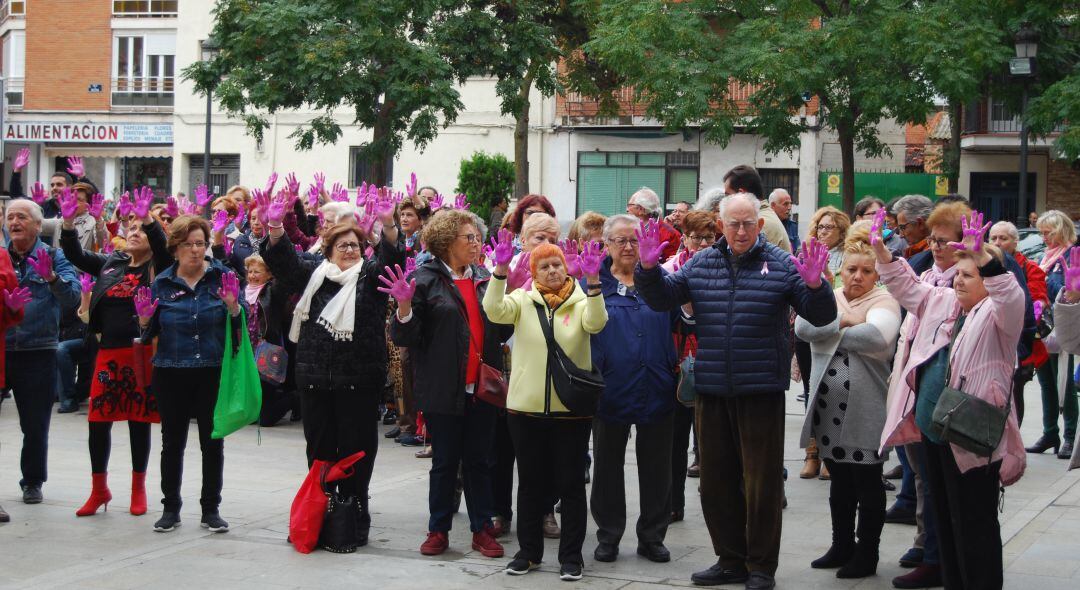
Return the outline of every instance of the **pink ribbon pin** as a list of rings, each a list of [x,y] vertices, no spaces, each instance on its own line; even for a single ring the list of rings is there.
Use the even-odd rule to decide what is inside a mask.
[[[760,273],[762,276],[766,276],[769,273],[768,264],[767,262],[764,262],[761,270]]]
[[[563,322],[564,326],[569,326],[570,320],[570,315],[569,313],[564,316]]]

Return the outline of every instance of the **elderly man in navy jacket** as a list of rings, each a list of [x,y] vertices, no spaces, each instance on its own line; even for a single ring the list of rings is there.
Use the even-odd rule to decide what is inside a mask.
[[[724,197],[719,210],[723,237],[709,250],[700,252],[673,274],[667,275],[657,266],[659,239],[655,230],[646,227],[639,235],[640,262],[635,272],[636,288],[651,308],[665,311],[689,302],[693,304],[699,348],[695,367],[697,432],[699,439],[702,509],[719,562],[706,570],[693,574],[692,581],[699,586],[745,582],[748,589],[774,588],[781,533],[783,490],[781,476],[783,456],[785,393],[790,383],[788,328],[789,306],[815,326],[824,326],[837,317],[836,304],[830,287],[822,281],[824,250],[812,240],[798,261],[763,239],[757,199],[743,192]]]

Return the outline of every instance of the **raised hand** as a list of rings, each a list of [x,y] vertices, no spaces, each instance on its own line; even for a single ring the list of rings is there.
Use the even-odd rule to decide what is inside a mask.
[[[86,274],[80,275],[80,284],[82,293],[91,293],[96,283],[92,275]]]
[[[517,263],[507,275],[507,283],[506,292],[509,293],[518,288],[529,286],[532,277],[529,265],[530,256],[530,252],[523,252],[519,257]]]
[[[320,193],[325,187],[325,182],[326,178],[325,173],[320,172],[316,172],[314,175],[315,186]]]
[[[31,196],[33,201],[42,206],[49,198],[44,186],[39,182],[35,182],[31,190]]]
[[[242,201],[237,203],[238,207],[236,216],[232,220],[235,227],[238,229],[242,228],[247,218],[247,213],[244,202]]]
[[[467,195],[460,193],[455,196],[454,208],[461,210],[467,210],[470,204],[467,200]]]
[[[444,197],[440,194],[437,193],[429,202],[429,207],[432,212],[436,211],[444,206]]]
[[[384,190],[379,196],[374,205],[374,215],[382,222],[384,226],[389,226],[394,224],[393,216],[395,209],[395,203]]]
[[[332,201],[341,202],[345,202],[349,201],[348,189],[343,187],[340,183],[335,183],[331,192],[330,196]]]
[[[67,171],[74,178],[77,180],[85,176],[85,171],[83,162],[81,157],[68,157],[67,160],[69,166]]]
[[[230,257],[232,253],[233,249],[234,241],[229,239],[226,237],[223,242],[223,247],[226,257]]]
[[[581,269],[579,262],[579,254],[577,245],[574,241],[567,239],[558,243],[563,252],[567,268],[567,273],[576,279],[582,278]]]
[[[120,218],[125,221],[130,214],[131,214],[133,206],[131,200],[129,192],[124,192],[120,199],[117,210]]]
[[[407,276],[411,276],[415,271],[417,267],[417,264],[414,256],[410,256],[406,261],[405,272]]]
[[[496,236],[491,239],[493,262],[496,266],[507,266],[512,260],[514,253],[513,235],[509,230],[501,229]]]
[[[166,206],[165,211],[168,216],[174,219],[180,215],[177,199],[173,196],[169,196],[166,200]]]
[[[88,210],[89,215],[95,219],[100,219],[104,209],[104,196],[99,193],[95,193],[91,198]]]
[[[238,276],[235,272],[229,271],[223,274],[221,278],[221,286],[218,293],[219,298],[231,309],[237,304],[240,289]]]
[[[30,150],[27,148],[21,148],[19,151],[13,163],[13,170],[17,172],[24,168],[28,165],[30,156]]]
[[[53,262],[46,249],[43,247],[37,249],[34,257],[27,258],[27,264],[30,265],[39,276],[47,281],[51,282],[55,277],[53,270]]]
[[[870,227],[869,236],[870,245],[878,261],[884,263],[891,261],[892,255],[888,250],[884,242],[883,231],[886,224],[886,210],[883,208],[878,210]]]
[[[17,312],[23,309],[32,299],[31,290],[27,287],[18,287],[13,290],[3,289],[3,298],[5,306],[12,311]]]
[[[138,317],[142,320],[148,320],[153,317],[158,305],[158,300],[153,298],[150,287],[139,287],[136,292],[133,298],[133,303]]]
[[[411,198],[417,194],[417,189],[418,183],[416,174],[414,172],[410,174],[410,180],[405,188],[405,193]]]
[[[1080,247],[1071,247],[1069,255],[1069,259],[1065,267],[1064,284],[1063,288],[1065,297],[1068,301],[1076,303],[1080,298]]]
[[[992,221],[989,221],[984,224],[984,217],[982,213],[977,211],[972,211],[969,218],[965,217],[961,217],[961,222],[963,234],[963,238],[962,242],[949,242],[949,246],[957,250],[970,250],[974,252],[980,252],[986,233],[992,225]]]
[[[376,216],[372,214],[372,204],[369,202],[365,208],[365,212],[362,216],[360,213],[353,214],[358,226],[365,234],[370,235],[373,231],[374,225],[377,220]]]
[[[270,195],[274,193],[274,189],[277,181],[278,181],[278,176],[277,172],[273,172],[269,177],[266,184],[265,189],[265,194]]]
[[[321,187],[315,185],[309,186],[308,195],[308,204],[307,202],[309,208],[316,208],[321,194]]]
[[[667,246],[667,241],[661,242],[660,239],[659,224],[648,222],[642,222],[640,229],[634,230],[639,243],[639,257],[641,266],[646,269],[651,269],[657,265],[665,247]]]
[[[66,222],[72,221],[76,216],[79,203],[77,198],[71,188],[65,187],[59,195],[59,202],[62,216]]]
[[[286,204],[280,193],[276,198],[273,199],[265,209],[266,216],[268,225],[275,227],[281,224],[286,213]]]
[[[196,203],[201,207],[205,207],[209,205],[212,199],[212,196],[209,191],[208,187],[204,184],[201,184],[196,187],[195,193]]]
[[[406,279],[406,273],[399,265],[395,264],[393,268],[388,266],[384,270],[385,274],[378,277],[379,281],[385,286],[376,288],[379,292],[386,293],[393,297],[400,304],[403,302],[411,302],[416,290],[416,283],[415,279]]]
[[[294,172],[290,172],[286,177],[285,182],[288,190],[290,194],[294,195],[298,195],[300,188],[300,184]]]
[[[605,256],[602,245],[599,241],[592,240],[586,243],[580,257],[580,261],[579,265],[582,273],[590,282],[594,283],[598,280],[599,272]]]
[[[223,232],[226,228],[230,220],[229,214],[226,210],[222,209],[215,213],[213,220],[212,232],[215,233]]]
[[[149,214],[153,198],[153,191],[148,187],[143,187],[135,191],[136,195],[132,211],[137,218],[146,218]]]
[[[828,249],[823,243],[817,242],[815,238],[811,237],[808,242],[803,244],[798,257],[790,256],[792,262],[808,287],[815,289],[821,286],[823,273],[827,270]]]

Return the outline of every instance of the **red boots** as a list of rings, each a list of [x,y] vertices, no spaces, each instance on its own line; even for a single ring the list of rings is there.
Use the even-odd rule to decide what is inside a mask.
[[[107,505],[112,499],[112,495],[107,484],[107,473],[92,473],[92,490],[89,498],[86,502],[75,514],[80,517],[92,515],[96,513],[99,507],[104,505],[107,512]]]
[[[130,506],[130,513],[133,515],[144,515],[147,511],[147,500],[145,484],[146,472],[132,472],[132,486]]]

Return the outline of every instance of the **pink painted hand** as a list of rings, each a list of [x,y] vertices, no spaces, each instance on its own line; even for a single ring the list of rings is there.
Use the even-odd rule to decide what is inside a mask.
[[[266,208],[266,214],[268,225],[275,226],[281,224],[286,213],[286,204],[284,199],[280,198],[280,193],[279,196],[269,203],[269,204]]]
[[[994,222],[989,221],[984,224],[984,218],[983,213],[976,211],[972,211],[969,218],[961,218],[962,226],[963,238],[962,242],[949,242],[949,246],[957,250],[970,250],[974,252],[980,252],[985,239],[985,235]]]
[[[132,211],[132,204],[129,192],[124,192],[120,199],[117,210],[120,218],[126,220]]]
[[[136,292],[133,298],[133,303],[138,317],[145,320],[153,317],[158,305],[158,300],[153,298],[150,287],[139,287]]]
[[[1035,321],[1038,322],[1040,321],[1044,311],[1044,306],[1042,301],[1037,300],[1033,302],[1033,309]]]
[[[437,194],[429,200],[429,207],[432,212],[436,211],[444,206],[444,198],[441,194]]]
[[[315,185],[309,186],[308,195],[308,202],[307,204],[309,208],[314,208],[318,206],[319,200],[321,193],[321,187]]]
[[[115,247],[113,242],[110,238],[110,240],[106,240],[103,246],[102,251],[106,255],[110,254],[115,251]]]
[[[85,176],[85,171],[83,162],[81,157],[68,157],[67,160],[69,166],[67,171],[77,181]]]
[[[793,264],[808,287],[815,289],[821,286],[823,273],[827,270],[828,248],[822,243],[817,242],[815,238],[811,237],[808,242],[803,244],[798,257],[790,256]]]
[[[583,274],[591,284],[597,282],[600,269],[606,256],[601,242],[594,240],[586,243],[580,257],[580,267]]]
[[[384,226],[389,226],[394,224],[394,213],[396,208],[394,203],[390,196],[384,192],[379,196],[374,205],[374,212],[376,216],[382,222]]]
[[[84,274],[80,276],[80,285],[82,293],[91,293],[97,281],[94,281],[94,277],[88,274]]]
[[[233,219],[233,223],[238,230],[243,227],[247,219],[247,212],[245,209],[245,205],[242,201],[237,204],[238,206],[237,214]]]
[[[491,238],[492,253],[494,257],[492,262],[497,266],[507,265],[512,261],[514,253],[513,234],[509,231],[505,229],[500,229],[496,237]]]
[[[24,168],[28,165],[30,156],[30,150],[27,148],[21,148],[19,151],[13,163],[13,170],[17,172]]]
[[[580,259],[577,244],[571,240],[564,240],[558,243],[563,252],[566,261],[567,273],[576,279],[580,279],[582,275],[581,272]]]
[[[27,287],[18,287],[13,290],[3,289],[3,298],[5,306],[12,311],[17,312],[23,309],[32,299],[31,290]]]
[[[394,265],[393,269],[389,266],[384,269],[385,274],[378,277],[379,281],[385,286],[376,288],[378,291],[389,295],[399,302],[411,302],[415,293],[416,287],[416,283],[415,279],[406,279],[406,272],[401,269],[400,265]]]
[[[278,172],[273,172],[269,177],[266,184],[264,191],[267,195],[273,194],[275,186],[278,180]]]
[[[508,274],[506,292],[509,293],[518,288],[526,287],[530,285],[532,279],[529,264],[530,256],[530,252],[523,252],[519,257],[517,263]]]
[[[454,208],[461,210],[467,210],[470,205],[465,194],[460,193],[455,196]]]
[[[53,262],[46,249],[42,247],[35,252],[35,256],[27,258],[27,264],[43,279],[50,282],[56,277],[53,271]]]
[[[406,261],[405,272],[407,276],[411,276],[415,272],[417,265],[415,257],[409,257]]]
[[[875,215],[870,228],[869,237],[871,246],[873,246],[879,242],[883,241],[883,230],[885,226],[887,212],[885,208],[881,208]]]
[[[207,186],[205,184],[201,184],[196,187],[195,194],[195,202],[201,207],[206,207],[210,204],[212,197]]]
[[[226,237],[223,244],[223,248],[226,256],[227,257],[231,256],[233,249],[234,241],[229,239]]]
[[[78,199],[70,187],[64,187],[59,196],[59,202],[62,216],[64,220],[70,222],[76,217],[79,204]]]
[[[321,192],[325,186],[326,177],[325,173],[321,172],[316,172],[314,175],[315,186],[318,192]]]
[[[410,179],[408,183],[405,188],[405,192],[409,197],[413,197],[417,194],[417,190],[418,182],[415,172],[410,173]]]
[[[45,190],[45,187],[39,182],[35,182],[31,190],[31,197],[34,202],[42,206],[47,201],[49,197]]]
[[[230,220],[228,212],[223,209],[216,211],[213,219],[212,232],[215,233],[224,232]]]
[[[95,193],[91,198],[88,210],[89,215],[95,219],[100,219],[104,209],[104,196],[99,193]]]
[[[237,303],[239,296],[240,288],[238,276],[235,272],[229,271],[223,274],[221,278],[221,286],[218,293],[219,298],[231,308]]]
[[[1069,259],[1065,266],[1064,286],[1063,287],[1065,297],[1068,301],[1073,302],[1080,300],[1080,247],[1071,247],[1069,255]]]
[[[300,188],[300,184],[294,172],[290,172],[286,177],[285,181],[287,189],[291,195],[298,195]]]
[[[148,187],[143,187],[137,190],[132,212],[139,218],[144,218],[148,216],[153,200],[154,195],[152,189]]]
[[[166,206],[165,211],[168,216],[174,219],[180,215],[180,211],[176,197],[170,196],[166,200]]]
[[[635,231],[639,244],[639,258],[641,266],[646,269],[650,269],[654,267],[658,264],[664,249],[667,245],[667,241],[661,242],[660,238],[659,225],[651,222],[643,222],[640,229]]]

